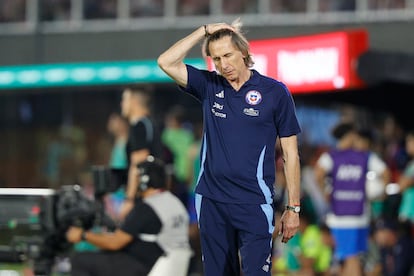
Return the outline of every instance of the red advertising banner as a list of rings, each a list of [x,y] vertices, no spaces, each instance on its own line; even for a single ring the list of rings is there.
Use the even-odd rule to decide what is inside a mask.
[[[292,93],[302,93],[319,92],[361,87],[363,84],[362,80],[357,76],[356,67],[356,63],[359,56],[368,49],[368,32],[364,29],[355,29],[335,32],[287,38],[276,39],[256,40],[250,41],[251,52],[255,63],[254,68],[261,73],[267,75],[285,83]],[[208,59],[208,69],[213,70],[214,66],[210,59]]]

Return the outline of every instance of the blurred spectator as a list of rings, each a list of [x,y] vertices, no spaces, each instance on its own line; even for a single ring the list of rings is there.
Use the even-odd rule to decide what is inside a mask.
[[[385,195],[385,186],[390,182],[391,176],[391,171],[382,159],[381,160],[385,166],[381,175],[377,175],[375,172],[369,171],[367,174],[367,179],[366,188],[367,196],[370,200],[371,210],[371,218],[377,218],[382,212],[383,206],[383,202]],[[378,156],[374,160],[381,157],[373,149],[374,139],[374,135],[372,130],[367,128],[360,128],[357,132],[354,146],[357,150],[371,152],[369,153]],[[371,185],[379,186],[377,187],[372,187]],[[380,164],[379,164],[376,166],[384,166]],[[379,187],[380,183],[383,187]]]
[[[47,21],[70,20],[72,0],[39,0],[39,12],[41,21]],[[104,19],[111,18],[115,19],[118,15],[118,0],[83,0],[84,19]],[[165,0],[130,0],[129,4],[130,16],[135,17],[164,16],[164,10]],[[27,0],[0,0],[0,22],[18,22],[25,21]],[[209,0],[177,0],[177,16],[209,15],[211,9]],[[222,2],[222,14],[254,14],[258,12],[259,0],[226,0]],[[307,12],[309,0],[269,0],[270,11],[274,13],[303,13]],[[337,11],[355,11],[356,7],[356,0],[337,0],[333,1],[323,0],[317,0],[317,9],[322,12]],[[368,0],[368,9],[373,10],[402,9],[406,8],[406,1],[402,0]]]
[[[26,4],[26,0],[0,0],[0,22],[18,22],[25,21]]]
[[[408,157],[405,148],[404,130],[392,114],[387,114],[381,121],[379,132],[382,145],[383,145],[383,157],[387,164],[391,172],[391,177],[390,182],[393,183],[397,182],[408,161]],[[383,203],[383,210],[382,215],[387,218],[394,218],[398,216],[398,210],[400,206],[402,197],[401,193],[393,193],[386,196]]]
[[[300,0],[271,0],[270,4],[271,6],[271,11],[275,13],[286,13],[284,12],[291,13],[302,13],[307,11],[307,8],[306,1]]]
[[[63,125],[58,134],[52,138],[47,147],[45,157],[43,170],[47,183],[47,187],[52,188],[59,188],[63,185],[73,185],[77,183],[79,175],[86,167],[88,154],[86,146],[85,133],[80,127],[69,125]]]
[[[369,9],[377,10],[394,9],[400,9],[405,8],[405,2],[407,1],[401,0],[369,0],[368,5],[369,5]]]
[[[257,13],[258,11],[258,4],[257,0],[228,0],[222,2],[222,10],[223,14],[240,14],[253,13]]]
[[[381,251],[382,276],[404,276],[413,275],[409,272],[413,272],[414,264],[413,260],[414,244],[413,238],[410,234],[410,226],[408,223],[400,222],[394,218],[395,219],[382,219],[377,222],[375,226],[375,232],[374,236],[376,242],[379,246]]]
[[[384,159],[391,171],[391,182],[396,182],[398,179],[401,172],[405,166],[407,161],[407,156],[404,147],[404,130],[395,118],[391,115],[387,115],[382,122],[382,128],[380,132],[381,137],[384,148]]]
[[[179,16],[194,15],[208,15],[210,12],[210,4],[208,0],[177,0],[177,15]]]
[[[329,0],[319,0],[319,11],[325,12],[328,11],[350,11],[355,10],[356,6],[356,4],[355,0],[333,0],[335,1]]]
[[[367,253],[360,257],[362,261],[364,274],[366,276],[382,276],[382,266],[380,252],[380,248],[375,240],[375,223],[377,222],[378,218],[374,218],[371,222],[368,243],[368,248]]]
[[[62,159],[67,158],[70,154],[70,147],[64,136],[62,135],[62,131],[58,133],[51,133],[49,139],[44,157],[42,170],[46,181],[46,186],[52,188],[58,188],[58,184],[60,179],[60,164]]]
[[[325,190],[327,181],[329,184],[329,188],[328,192],[329,196],[330,211],[327,216],[326,222],[332,232],[335,242],[335,259],[341,263],[341,275],[352,275],[357,276],[363,273],[359,255],[367,252],[368,246],[368,232],[370,220],[370,214],[365,194],[366,174],[370,169],[380,175],[384,172],[385,165],[377,156],[366,151],[359,151],[354,149],[356,130],[355,126],[351,123],[340,123],[333,129],[332,134],[337,141],[336,148],[322,154],[318,160],[315,169],[315,176],[322,189]]]
[[[69,145],[70,154],[69,158],[65,158],[61,160],[60,170],[61,176],[60,180],[62,185],[73,185],[79,182],[80,173],[88,169],[89,165],[88,159],[89,155],[88,149],[86,145],[86,137],[85,130],[79,126],[74,125],[62,126],[62,133]]]
[[[85,19],[95,19],[116,18],[117,16],[117,0],[84,0],[83,5],[84,3],[84,15]]]
[[[405,145],[406,151],[410,158],[410,160],[398,180],[402,195],[399,211],[399,218],[404,221],[409,221],[414,225],[414,130],[406,132]]]
[[[131,17],[141,17],[156,16],[160,16],[164,15],[164,1],[167,1],[165,0],[130,0],[130,5]]]
[[[290,240],[288,244],[282,246],[280,255],[275,257],[273,267],[273,275],[330,275],[330,273],[334,243],[329,228],[319,226],[316,221],[313,215],[313,211],[307,207],[301,208],[300,225],[300,231]]]
[[[193,134],[191,130],[185,127],[185,112],[182,106],[176,104],[169,109],[165,117],[165,126],[161,134],[161,142],[173,153],[173,174],[176,180],[175,185],[172,189],[174,193],[186,203],[188,200],[188,187],[187,183],[189,171],[188,172],[189,165],[188,152],[194,140]]]
[[[279,276],[298,275],[300,268],[300,264],[299,257],[301,253],[300,242],[300,236],[299,232],[291,238],[287,244],[279,243],[273,242],[274,248],[272,264],[272,276]]]
[[[315,173],[314,168],[316,161],[317,157],[321,154],[317,152],[315,148],[302,142],[301,149],[302,154],[301,159],[302,164],[301,168],[301,186],[303,190],[303,193],[301,201],[305,204],[311,205],[317,223],[321,223],[324,222],[329,209],[329,205],[325,199],[324,195],[315,179]]]
[[[188,178],[188,151],[190,147],[194,140],[193,134],[191,130],[185,127],[185,112],[182,106],[177,105],[170,108],[166,115],[165,120],[165,127],[161,135],[162,142],[168,147],[170,148],[174,156],[174,166],[175,174],[179,181],[185,182]]]
[[[128,137],[128,133],[129,125],[128,121],[118,113],[113,113],[108,117],[107,128],[108,132],[112,135],[113,141],[112,149],[109,164],[110,168],[122,169],[126,169],[128,165],[128,162],[126,154],[126,146]]]
[[[300,266],[299,275],[328,275],[331,266],[333,247],[334,245],[330,236],[330,232],[326,231],[323,233],[312,217],[312,210],[305,208],[301,210],[300,223],[300,246],[301,250],[300,259]]]
[[[108,166],[112,169],[121,170],[128,170],[128,161],[126,153],[126,148],[128,137],[129,124],[127,120],[118,113],[113,113],[108,117],[107,128],[108,132],[110,133],[113,139],[111,153]],[[105,196],[105,204],[106,210],[108,214],[113,220],[117,222],[121,220],[120,215],[120,209],[125,198],[125,187],[126,183],[120,183],[123,185],[116,190],[116,191]]]
[[[40,0],[40,6],[39,4],[40,14],[40,19],[43,21],[51,21],[56,20],[54,21],[63,20],[70,20],[71,2],[71,0]]]

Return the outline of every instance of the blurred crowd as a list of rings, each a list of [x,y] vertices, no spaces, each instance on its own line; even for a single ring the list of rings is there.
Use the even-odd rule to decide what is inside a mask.
[[[333,209],[339,207],[333,205],[332,190],[333,176],[328,183],[320,185],[318,177],[318,170],[321,165],[322,156],[334,149],[334,145],[309,148],[302,144],[302,173],[301,224],[299,232],[288,244],[274,243],[274,264],[273,269],[274,275],[392,275],[414,275],[414,260],[411,253],[414,248],[414,203],[413,199],[414,187],[414,133],[410,130],[403,130],[396,120],[391,116],[387,116],[377,125],[372,125],[367,128],[357,119],[341,118],[338,124],[343,122],[341,133],[335,133],[339,129],[331,128],[333,136],[344,136],[351,129],[345,130],[351,124],[357,126],[354,133],[348,135],[348,148],[376,155],[385,166],[382,170],[383,176],[372,176],[373,171],[367,171],[365,189],[366,195],[367,227],[363,227],[363,220],[355,220],[358,228],[368,230],[366,238],[358,241],[360,245],[367,243],[367,248],[358,254],[354,255],[357,269],[350,273],[343,270],[347,258],[339,260],[336,249],[344,242],[339,240],[333,231],[338,231],[337,227],[330,227],[329,223],[334,224],[332,218]],[[276,199],[277,212],[281,216],[286,202],[284,197],[282,160],[278,160],[277,164],[278,178],[276,188],[280,197]],[[351,227],[350,217],[344,216],[334,225],[345,225],[345,229]],[[346,241],[345,250],[352,250],[352,238],[347,237]],[[344,141],[338,141],[338,148],[343,146]]]
[[[71,9],[75,1],[71,0],[39,0],[39,11],[40,21],[63,21],[71,19]],[[119,0],[83,0],[83,19],[98,19],[117,18],[118,12]],[[165,0],[129,0],[129,16],[133,18],[142,17],[155,17],[164,15]],[[26,20],[27,5],[29,0],[0,0],[0,22],[21,22]],[[209,15],[212,10],[210,6],[210,1],[204,0],[177,0],[177,7],[176,12],[177,16]],[[259,0],[227,0],[222,2],[221,11],[222,14],[240,14],[257,13],[259,10]],[[300,0],[270,0],[270,12],[275,14],[280,13],[297,13],[306,12],[308,8],[308,1]],[[317,11],[321,12],[332,11],[351,11],[356,9],[356,0],[337,0],[333,1],[321,0],[317,0]],[[406,7],[406,1],[402,0],[368,0],[368,9],[372,10],[393,9],[402,9]]]

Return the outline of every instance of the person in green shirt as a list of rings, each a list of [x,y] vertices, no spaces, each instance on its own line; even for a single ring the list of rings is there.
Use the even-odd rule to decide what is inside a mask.
[[[189,165],[188,152],[194,140],[193,132],[190,128],[186,128],[184,124],[185,122],[185,113],[183,107],[179,105],[175,105],[169,109],[165,117],[165,126],[161,134],[161,141],[165,147],[169,150],[172,156],[172,174],[171,191],[182,200],[184,204],[187,204],[190,194],[187,182],[189,171]]]
[[[112,147],[110,155],[109,166],[116,169],[127,169],[128,163],[126,152],[126,146],[128,138],[129,123],[121,114],[115,113],[111,113],[108,119],[107,126],[108,133],[112,136]]]
[[[114,112],[109,116],[107,124],[107,130],[111,135],[113,139],[112,147],[108,166],[112,169],[125,170],[125,172],[128,168],[128,160],[126,152],[126,148],[129,132],[129,124],[127,120],[120,114]],[[125,191],[125,187],[126,183],[122,183],[122,184],[116,191],[105,196],[105,202],[106,210],[109,216],[119,224],[120,218],[120,209],[123,202],[126,196]]]
[[[414,222],[414,129],[406,133],[405,143],[406,153],[410,156],[410,160],[398,180],[398,183],[400,187],[400,191],[402,195],[398,216],[401,221],[410,221],[412,225]]]
[[[171,151],[173,155],[173,159],[174,173],[178,180],[182,182],[186,182],[188,175],[188,151],[192,144],[194,140],[194,136],[192,131],[184,127],[184,123],[185,117],[184,110],[180,105],[175,105],[170,109],[166,115],[165,120],[165,127],[162,132],[161,139],[164,145],[166,145]]]
[[[332,253],[332,239],[329,239],[330,233],[326,231],[322,232],[321,227],[313,222],[311,214],[305,207],[300,217],[300,239],[299,243],[301,251],[300,258],[300,268],[299,275],[329,275],[329,271],[331,267]]]
[[[334,242],[329,230],[329,228],[316,224],[314,215],[313,216],[309,206],[303,205],[300,216],[300,227],[298,233],[285,245],[281,249],[281,255],[275,258],[273,269],[273,275],[281,276],[294,275],[302,276],[305,275],[321,276],[330,275]]]

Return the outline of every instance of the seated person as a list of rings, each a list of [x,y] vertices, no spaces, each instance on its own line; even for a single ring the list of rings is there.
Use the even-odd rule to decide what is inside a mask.
[[[411,233],[412,229],[410,223],[406,221],[400,221],[396,218],[381,217],[375,222],[374,231],[374,239],[380,250],[380,254],[382,269],[382,275],[395,276],[411,275],[414,268],[413,256],[414,246],[414,240]]]
[[[331,268],[332,255],[334,244],[329,228],[324,225],[318,225],[316,221],[315,212],[312,206],[304,203],[302,198],[303,209],[301,209],[300,220],[300,227],[298,232],[287,244],[280,248],[280,252],[275,256],[273,264],[273,271],[274,275],[295,275],[306,276],[311,275],[315,276],[332,275]]]
[[[178,198],[166,189],[167,182],[164,164],[150,155],[147,160],[137,165],[139,181],[139,195],[135,201],[134,206],[128,214],[118,229],[110,233],[95,233],[72,225],[66,233],[67,241],[74,243],[84,240],[98,247],[101,251],[95,252],[76,252],[71,259],[71,276],[86,276],[90,275],[111,276],[115,275],[130,276],[147,275],[160,256],[167,254],[175,249],[190,248],[188,239],[189,219],[187,210]]]

